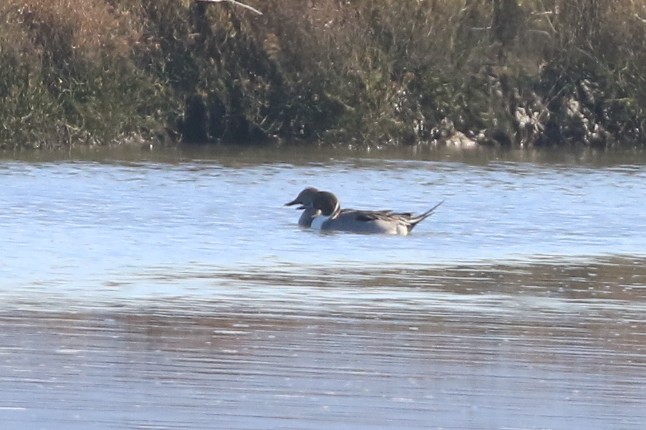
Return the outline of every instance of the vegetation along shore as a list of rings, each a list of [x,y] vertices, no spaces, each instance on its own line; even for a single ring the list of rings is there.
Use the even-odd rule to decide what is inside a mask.
[[[520,147],[576,144],[599,147],[646,146],[646,0],[246,0],[241,3],[186,0],[4,0],[0,5],[0,148],[52,147],[155,140],[199,143],[301,141],[316,143],[364,145],[491,145]]]

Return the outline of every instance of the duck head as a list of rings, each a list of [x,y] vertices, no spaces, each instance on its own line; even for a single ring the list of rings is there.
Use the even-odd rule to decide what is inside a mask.
[[[295,209],[301,210],[313,207],[314,198],[319,191],[319,190],[313,187],[307,187],[301,191],[295,199],[285,204],[285,206],[292,206],[298,204],[299,206]]]
[[[321,215],[328,218],[334,218],[340,211],[340,204],[338,199],[333,193],[324,191],[319,191],[313,196],[313,200],[312,205],[313,209],[320,211]]]

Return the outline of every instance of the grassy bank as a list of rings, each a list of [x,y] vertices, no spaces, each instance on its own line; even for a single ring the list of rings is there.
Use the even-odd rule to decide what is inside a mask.
[[[263,15],[229,3],[206,4],[183,0],[5,0],[0,7],[0,147],[48,147],[64,145],[99,144],[154,139],[194,142],[254,142],[286,139],[363,145],[432,144],[486,144],[506,146],[529,146],[579,144],[602,147],[646,144],[646,0],[312,0],[249,0]]]

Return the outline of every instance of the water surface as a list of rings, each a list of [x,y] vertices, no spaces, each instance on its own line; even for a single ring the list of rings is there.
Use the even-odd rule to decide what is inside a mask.
[[[133,150],[64,154],[18,154],[0,161],[0,236],[3,240],[0,268],[0,420],[5,428],[195,428],[261,429],[394,428],[470,428],[639,429],[646,420],[646,244],[645,157],[640,153],[548,152],[347,152],[322,150],[222,148],[218,149],[149,151]],[[344,206],[421,212],[443,199],[444,205],[408,237],[323,234],[297,228],[298,211],[282,206],[307,185],[335,191]]]

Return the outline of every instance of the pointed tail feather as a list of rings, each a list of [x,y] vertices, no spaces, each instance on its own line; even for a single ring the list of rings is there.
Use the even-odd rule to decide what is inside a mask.
[[[419,215],[410,218],[410,230],[412,230],[417,224],[430,216],[438,207],[444,203],[444,199],[427,211]]]

